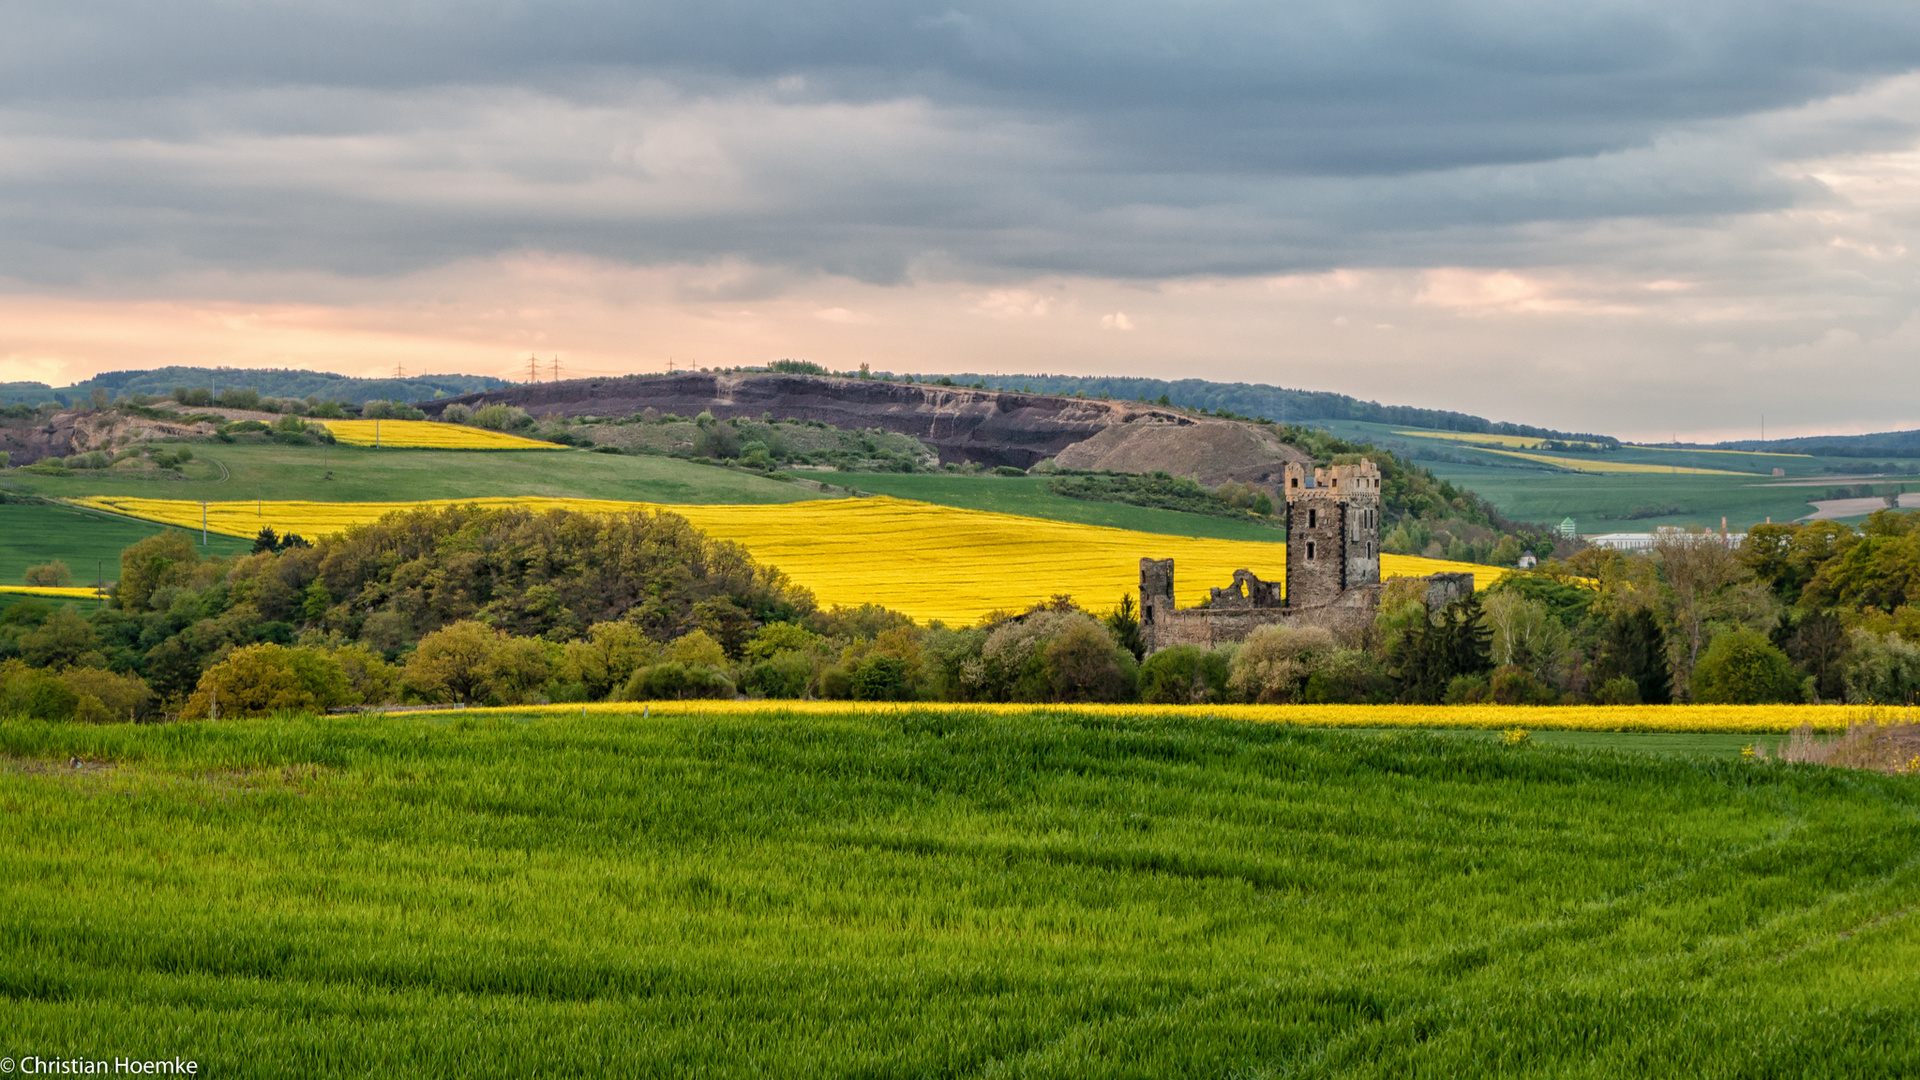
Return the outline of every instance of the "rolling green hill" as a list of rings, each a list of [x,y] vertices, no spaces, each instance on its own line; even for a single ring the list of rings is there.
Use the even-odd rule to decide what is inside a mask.
[[[1920,1072],[1920,884],[1915,780],[1735,760],[1502,746],[1490,737],[1322,733],[1210,720],[1085,718],[1061,713],[929,714],[906,711],[838,714],[334,717],[151,726],[0,723],[0,914],[8,1053],[196,1059],[204,1076],[661,1076],[1900,1076]]]

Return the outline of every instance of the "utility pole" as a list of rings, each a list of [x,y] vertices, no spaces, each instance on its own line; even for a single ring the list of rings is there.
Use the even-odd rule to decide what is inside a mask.
[[[403,364],[400,362],[396,362],[395,372],[394,374],[396,378],[405,378]]]
[[[528,362],[528,383],[538,383],[537,372],[537,357],[530,355]]]
[[[203,518],[203,537],[202,541],[203,547],[207,545],[208,539],[207,502],[202,500]]]
[[[551,381],[557,382],[560,381],[560,361],[556,353],[552,360],[551,367]]]

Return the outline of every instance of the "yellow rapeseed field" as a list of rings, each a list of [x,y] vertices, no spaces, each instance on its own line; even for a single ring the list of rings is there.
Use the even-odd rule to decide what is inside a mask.
[[[1227,585],[1238,568],[1278,581],[1284,576],[1285,544],[1188,538],[939,506],[890,498],[823,500],[771,505],[672,506],[599,500],[523,497],[497,497],[424,503],[226,502],[205,504],[208,528],[226,535],[252,537],[264,526],[314,539],[410,506],[463,504],[618,513],[637,509],[670,510],[716,538],[738,541],[762,562],[777,566],[828,606],[873,602],[922,618],[967,625],[993,610],[1018,610],[1055,594],[1068,594],[1090,608],[1105,608],[1138,588],[1138,561],[1143,557],[1176,559],[1176,596],[1183,606],[1198,603],[1210,587]],[[199,502],[101,496],[74,500],[82,505],[158,522],[198,529],[203,509]],[[1483,589],[1503,571],[1491,567],[1385,554],[1382,571],[1389,577],[1467,571]]]
[[[447,423],[401,420],[323,420],[311,421],[326,427],[338,441],[354,445],[406,448],[495,450],[559,450],[563,447],[502,432]]]
[[[1487,433],[1447,432],[1427,430],[1395,430],[1393,434],[1407,436],[1522,449],[1530,449],[1540,446],[1544,440],[1534,437]]]
[[[813,715],[898,712],[902,710],[1007,714],[1043,712],[1126,717],[1201,716],[1312,727],[1345,728],[1466,728],[1505,732],[1562,730],[1567,731],[1677,732],[1777,734],[1808,724],[1821,731],[1842,731],[1857,723],[1913,723],[1913,709],[1889,706],[1801,705],[1534,706],[1466,705],[1219,705],[977,704],[944,702],[876,703],[833,701],[758,700],[632,702],[510,707],[477,711],[527,713],[598,713],[659,715],[736,715],[763,712],[783,712]]]
[[[13,594],[60,598],[79,598],[88,599],[95,598],[105,595],[91,586],[43,586],[21,585],[0,585],[0,594]]]
[[[1482,452],[1527,460],[1578,471],[1594,473],[1673,474],[1743,476],[1754,476],[1758,474],[1744,472],[1681,466],[1669,466],[1650,463],[1634,463],[1570,457],[1483,448]]]

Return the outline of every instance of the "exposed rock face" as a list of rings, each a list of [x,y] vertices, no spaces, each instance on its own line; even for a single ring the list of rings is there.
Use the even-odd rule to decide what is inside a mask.
[[[659,377],[569,381],[521,386],[416,404],[433,417],[455,402],[476,408],[495,403],[518,406],[537,416],[627,416],[647,409],[690,417],[706,410],[721,418],[757,418],[770,412],[774,419],[814,420],[849,429],[875,427],[916,437],[938,451],[942,461],[1027,468],[1117,424],[1145,418],[1167,427],[1194,426],[1193,420],[1173,412],[1131,402],[1089,400],[942,386],[804,375],[683,373]]]
[[[1260,426],[1228,420],[1192,420],[1178,424],[1162,422],[1156,417],[1135,417],[1114,425],[1060,452],[1056,464],[1069,469],[1131,473],[1162,471],[1191,478],[1212,487],[1229,479],[1262,486],[1278,496],[1287,463],[1311,464],[1307,455]]]
[[[0,427],[0,451],[8,452],[12,466],[27,465],[44,458],[58,458],[95,449],[105,449],[147,439],[169,437],[212,436],[215,426],[205,422],[190,424],[150,420],[109,410],[59,413],[38,424],[24,427],[10,426]]]

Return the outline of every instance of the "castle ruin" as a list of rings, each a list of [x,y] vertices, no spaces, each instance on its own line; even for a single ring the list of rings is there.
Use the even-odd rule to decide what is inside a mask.
[[[1323,626],[1342,640],[1352,640],[1373,621],[1382,593],[1379,550],[1380,470],[1368,459],[1355,464],[1314,469],[1310,478],[1302,464],[1288,463],[1284,476],[1287,537],[1284,585],[1263,580],[1245,568],[1235,572],[1231,585],[1212,588],[1207,606],[1181,609],[1174,603],[1174,560],[1142,558],[1140,565],[1140,621],[1146,653],[1183,643],[1206,647],[1242,639],[1264,625]],[[1474,574],[1449,574],[1426,577],[1428,609],[1437,609],[1474,591]]]

